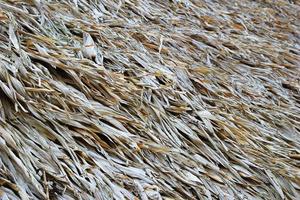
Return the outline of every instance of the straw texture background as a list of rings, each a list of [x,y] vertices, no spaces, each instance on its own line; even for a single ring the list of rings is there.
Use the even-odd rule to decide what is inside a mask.
[[[300,199],[300,40],[299,1],[275,0],[217,0],[74,0],[56,1],[30,0],[26,1],[0,0],[0,198],[4,200],[11,199],[102,199],[158,200],[185,199]]]

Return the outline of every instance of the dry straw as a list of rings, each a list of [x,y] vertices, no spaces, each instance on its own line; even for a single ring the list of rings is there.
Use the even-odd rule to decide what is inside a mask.
[[[300,70],[299,1],[276,0],[175,0],[66,0],[62,1],[46,0],[17,1],[13,0],[0,0],[0,199],[9,199],[118,199],[167,199],[300,199]]]

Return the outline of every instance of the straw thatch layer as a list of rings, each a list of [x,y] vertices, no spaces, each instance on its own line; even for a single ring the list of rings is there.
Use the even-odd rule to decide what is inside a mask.
[[[196,199],[300,199],[300,92],[299,1],[271,0],[221,0],[217,1],[201,0],[86,0],[44,1],[40,0],[22,1],[0,1],[0,190],[1,199]]]

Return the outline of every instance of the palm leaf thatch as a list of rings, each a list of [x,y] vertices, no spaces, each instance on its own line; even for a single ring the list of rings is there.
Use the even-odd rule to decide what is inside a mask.
[[[299,1],[275,0],[220,0],[216,1],[204,0],[76,0],[54,1],[32,0],[28,1],[0,0],[0,199],[133,199],[167,199],[300,199],[300,72]]]

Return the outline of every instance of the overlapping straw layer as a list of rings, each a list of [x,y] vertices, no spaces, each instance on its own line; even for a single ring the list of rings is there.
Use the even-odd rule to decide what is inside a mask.
[[[77,0],[53,1],[32,0],[28,1],[0,0],[0,195],[1,199],[118,199],[167,199],[300,199],[300,70],[299,1],[269,0],[252,1],[248,0],[178,0],[174,1],[158,0]]]

